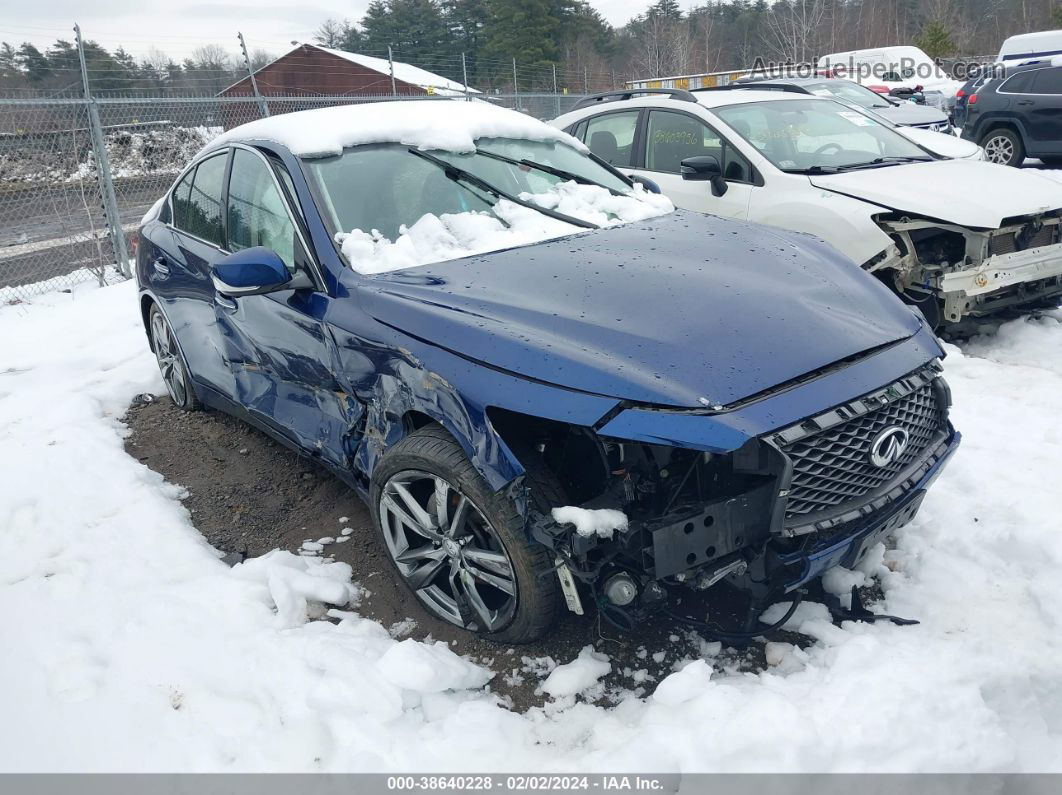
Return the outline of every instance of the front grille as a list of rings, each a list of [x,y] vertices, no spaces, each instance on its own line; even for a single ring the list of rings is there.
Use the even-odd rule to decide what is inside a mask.
[[[785,515],[788,524],[813,522],[815,514],[834,511],[848,503],[855,503],[888,485],[905,469],[919,458],[945,425],[945,410],[940,404],[932,380],[927,380],[910,392],[880,407],[785,445],[781,449],[792,461],[793,469]],[[909,433],[908,445],[899,459],[882,468],[870,462],[871,443],[880,432],[892,426],[899,426]]]

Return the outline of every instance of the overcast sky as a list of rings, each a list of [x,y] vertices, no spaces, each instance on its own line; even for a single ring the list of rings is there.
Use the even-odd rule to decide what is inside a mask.
[[[370,0],[332,2],[328,0],[311,0],[301,3],[267,5],[255,0],[227,0],[221,3],[208,3],[200,0],[31,0],[0,0],[0,40],[16,44],[28,40],[42,48],[60,38],[73,39],[72,26],[77,21],[86,40],[94,40],[111,50],[121,45],[140,61],[153,46],[179,61],[202,43],[218,43],[235,53],[238,48],[235,32],[242,31],[250,49],[265,49],[277,55],[290,48],[290,41],[310,41],[316,28],[327,18],[359,20]],[[650,4],[651,0],[592,0],[592,4],[614,25],[621,25]]]

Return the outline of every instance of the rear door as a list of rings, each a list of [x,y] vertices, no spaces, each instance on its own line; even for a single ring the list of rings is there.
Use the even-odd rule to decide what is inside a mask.
[[[1025,115],[1030,139],[1028,148],[1032,154],[1062,154],[1062,66],[1036,70],[1030,90],[1030,94],[1022,98],[1029,100],[1032,104],[1026,107]]]
[[[170,197],[170,214],[168,223],[154,225],[151,230],[146,277],[152,293],[158,298],[185,357],[194,381],[231,396],[233,389],[232,374],[226,363],[214,313],[215,293],[209,269],[225,255],[222,210],[222,197],[229,156],[227,149],[206,158],[190,169],[174,188]]]
[[[239,402],[254,416],[301,447],[340,466],[346,466],[348,455],[347,435],[361,416],[361,407],[337,378],[335,345],[324,321],[332,300],[323,289],[323,282],[309,247],[294,197],[280,162],[252,148],[235,147],[226,197],[228,247],[231,252],[262,245],[276,253],[294,275],[301,271],[315,287],[231,298],[218,295],[215,302],[216,319],[225,343]]]
[[[756,178],[751,164],[730,142],[697,116],[680,110],[650,109],[647,114],[636,168],[631,171],[656,182],[664,193],[680,208],[740,219],[747,217],[750,198]],[[728,188],[722,196],[714,196],[709,182],[684,180],[679,173],[680,162],[688,157],[713,155],[720,164]]]

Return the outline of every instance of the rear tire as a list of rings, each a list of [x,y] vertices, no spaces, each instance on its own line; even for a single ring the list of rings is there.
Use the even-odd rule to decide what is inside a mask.
[[[441,427],[434,425],[419,429],[394,445],[374,470],[370,490],[370,507],[380,542],[400,577],[431,615],[496,643],[525,644],[545,636],[555,622],[561,603],[560,590],[549,549],[530,540],[515,501],[502,492],[492,492],[455,440]],[[534,499],[549,501],[557,494],[540,494],[542,487],[529,477]]]
[[[157,305],[153,304],[149,313],[149,323],[151,347],[156,356],[168,392],[175,406],[184,411],[198,411],[203,407],[195,392],[184,357],[167,320]]]
[[[982,138],[980,144],[985,152],[986,159],[990,162],[1008,166],[1017,167],[1021,165],[1025,158],[1025,151],[1021,138],[1014,130],[1004,127],[997,127],[986,133]]]

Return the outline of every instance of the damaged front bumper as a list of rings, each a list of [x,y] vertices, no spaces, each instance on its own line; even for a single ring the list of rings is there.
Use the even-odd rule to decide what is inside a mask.
[[[580,507],[624,509],[629,519],[627,528],[608,537],[583,536],[545,516],[534,516],[530,529],[535,540],[554,550],[569,607],[581,609],[577,590],[590,596],[612,623],[627,628],[666,607],[679,589],[705,590],[723,582],[748,596],[753,604],[765,604],[807,584],[834,566],[855,566],[869,548],[912,519],[928,489],[957,448],[961,438],[946,417],[951,397],[934,362],[855,400],[750,439],[728,453],[706,452],[667,455],[672,448],[645,444],[638,453],[630,442],[614,442],[608,467],[615,476],[612,488]],[[903,428],[910,452],[876,474],[865,460],[873,441],[894,428]],[[723,419],[741,425],[741,412],[699,418],[705,427]],[[662,430],[675,416],[660,418]]]
[[[1028,300],[1062,294],[1062,243],[991,256],[976,267],[944,273],[939,281],[945,300],[945,314],[951,316],[975,312],[979,309],[992,308],[994,304],[1012,294],[1015,298]]]
[[[1034,305],[1062,296],[1062,220],[1057,213],[1015,220],[997,229],[970,229],[937,221],[881,218],[881,222],[898,243],[868,269],[873,270],[892,269],[897,275],[897,288],[916,301],[924,300],[923,296],[931,296],[939,301],[943,320],[954,325],[968,318],[983,318],[1003,310]]]

